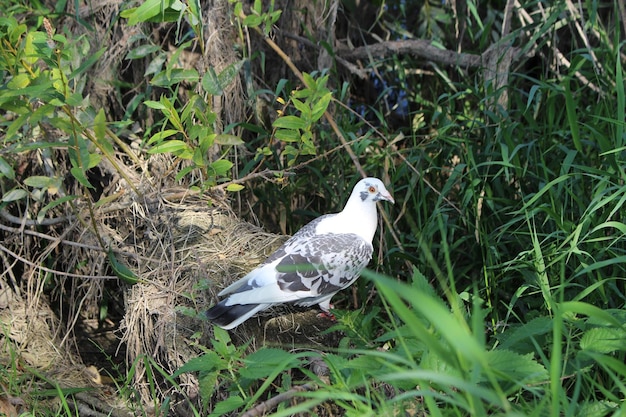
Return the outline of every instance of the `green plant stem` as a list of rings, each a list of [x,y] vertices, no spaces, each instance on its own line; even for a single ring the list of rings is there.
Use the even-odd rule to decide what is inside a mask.
[[[125,172],[119,165],[112,155],[109,154],[98,142],[91,134],[87,129],[83,129],[83,132],[88,139],[96,146],[113,166],[118,173],[122,176],[127,183],[130,188],[134,191],[137,196],[142,196],[142,195]],[[68,105],[64,105],[63,108],[64,112],[69,116],[72,121],[72,126],[75,123],[80,125],[80,122],[76,118],[72,112]]]

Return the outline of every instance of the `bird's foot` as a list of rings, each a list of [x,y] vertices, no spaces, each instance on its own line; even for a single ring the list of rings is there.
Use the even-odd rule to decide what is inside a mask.
[[[323,311],[317,315],[317,317],[322,318],[328,319],[332,321],[336,321],[336,319],[335,315],[329,312],[325,312]]]

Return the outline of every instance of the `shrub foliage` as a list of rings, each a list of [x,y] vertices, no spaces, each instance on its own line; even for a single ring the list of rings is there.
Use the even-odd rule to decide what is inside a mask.
[[[136,154],[165,158],[163,177],[194,192],[226,191],[229,198],[250,200],[249,207],[277,231],[291,234],[314,215],[338,209],[358,177],[366,172],[388,181],[398,204],[384,213],[376,262],[357,286],[358,309],[339,296],[336,330],[344,334],[340,345],[323,350],[235,346],[226,332],[216,329],[212,346],[164,380],[176,389],[180,374],[197,374],[201,398],[190,406],[197,415],[312,415],[584,415],[605,416],[622,411],[625,388],[626,196],[626,94],[624,84],[626,14],[622,0],[599,2],[440,2],[427,0],[380,2],[329,2],[292,8],[278,2],[190,2],[152,0],[120,3],[114,23],[130,31],[128,51],[117,62],[118,78],[108,79],[110,97],[96,100],[97,70],[113,45],[94,45],[97,29],[67,2],[26,4],[13,0],[3,0],[6,15],[0,18],[0,138],[1,234],[5,238],[22,227],[51,228],[59,212],[78,216],[109,198],[101,172],[123,176],[132,194],[142,194],[134,175],[146,174]],[[225,9],[228,22],[220,28],[232,34],[226,62],[215,66],[207,60],[212,51],[212,11]],[[3,270],[15,272],[14,261],[23,262],[8,245],[1,244]],[[138,281],[109,251],[112,271],[131,285]],[[18,395],[15,366],[0,372],[0,383]],[[2,277],[3,286],[26,286],[11,272]],[[154,398],[161,412],[167,412],[169,398]],[[189,54],[197,60],[196,65],[184,65]]]

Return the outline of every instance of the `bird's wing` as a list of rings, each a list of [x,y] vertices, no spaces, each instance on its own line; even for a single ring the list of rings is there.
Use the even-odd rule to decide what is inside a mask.
[[[357,279],[361,271],[370,261],[373,249],[370,243],[353,234],[326,234],[313,236],[296,246],[288,249],[276,267],[278,273],[278,285],[282,290],[291,292],[304,291],[310,296],[332,294],[348,286]]]
[[[220,295],[230,294],[226,305],[260,303],[281,303],[332,294],[348,286],[357,279],[360,273],[370,260],[373,248],[370,243],[353,234],[325,234],[321,235],[309,234],[304,237],[294,239],[296,235],[270,256],[266,262],[240,280],[220,293]]]
[[[272,269],[267,270],[262,268],[267,265],[275,263],[285,256],[288,247],[297,246],[302,242],[315,235],[315,231],[318,224],[326,218],[334,216],[336,214],[328,214],[319,217],[313,220],[301,228],[278,249],[274,252],[261,264],[254,270],[242,278],[228,286],[218,293],[218,296],[222,296],[248,290],[259,287],[261,283],[252,283],[251,281],[259,277],[269,277],[270,280],[273,275],[271,273]]]

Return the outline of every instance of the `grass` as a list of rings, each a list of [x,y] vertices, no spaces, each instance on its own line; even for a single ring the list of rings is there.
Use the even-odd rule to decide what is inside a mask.
[[[377,243],[377,270],[366,272],[356,291],[367,303],[356,311],[337,312],[337,327],[346,335],[338,348],[321,352],[233,346],[228,333],[216,329],[213,343],[171,376],[151,357],[139,357],[120,380],[122,396],[134,398],[133,378],[144,371],[156,414],[166,415],[177,401],[187,402],[193,415],[233,415],[283,395],[291,400],[273,406],[270,415],[454,415],[605,416],[623,413],[626,394],[626,331],[624,327],[626,292],[626,222],[623,215],[626,198],[626,108],[619,25],[606,16],[618,15],[618,1],[580,5],[586,16],[563,20],[564,6],[547,10],[548,16],[513,29],[523,51],[536,50],[536,60],[528,60],[509,74],[507,108],[494,106],[503,91],[491,91],[479,71],[448,71],[433,64],[434,71],[409,71],[421,67],[410,55],[376,63],[380,95],[356,112],[341,105],[350,101],[345,85],[335,91],[332,115],[367,173],[389,176],[396,201]],[[186,102],[175,96],[179,84],[162,76],[163,89],[174,98],[138,93],[155,113],[153,126],[179,125],[171,137],[148,128],[144,142],[154,142],[157,152],[176,151],[192,163],[175,177],[181,181],[197,169],[201,189],[210,188],[238,170],[243,176],[261,169],[296,171],[301,175],[254,187],[257,213],[282,213],[266,219],[291,233],[316,214],[337,209],[359,174],[321,114],[329,106],[327,85],[341,85],[338,71],[309,75],[307,87],[294,80],[261,91],[290,118],[265,126],[241,121],[245,145],[232,134],[212,136],[224,146],[217,161],[207,160],[207,132],[213,135],[215,118],[206,95],[217,95],[237,76],[236,65],[207,77],[169,67],[160,72],[177,71],[204,92]],[[35,79],[38,87],[18,96],[13,85],[0,91],[0,107],[23,116],[2,119],[7,149],[0,153],[3,209],[56,185],[48,182],[20,182],[15,146],[29,134],[31,116],[51,121],[77,141],[65,147],[77,182],[87,184],[86,165],[107,154],[113,134],[105,128],[105,110],[86,116],[66,90],[62,105],[46,103],[35,115],[34,101],[58,96],[59,73],[51,72]],[[497,37],[500,11],[470,3],[467,25],[470,47],[482,51]],[[33,380],[46,381],[40,374],[21,371],[18,352],[3,347],[9,358],[0,374],[5,399],[32,390]],[[426,20],[416,34],[450,46],[447,28],[450,10],[424,2],[421,18]],[[65,48],[41,57],[51,68],[60,67],[85,41],[65,39]],[[61,404],[52,411],[34,403],[33,414],[61,415],[73,413],[64,391],[49,381]],[[25,78],[20,59],[4,54],[3,80]],[[199,378],[199,399],[183,398],[180,377],[189,372]],[[21,37],[18,21],[7,19],[0,25],[9,37]],[[67,73],[81,86],[93,61]],[[392,114],[389,100],[406,96],[409,105]],[[405,8],[387,12],[405,22],[411,18]],[[538,17],[536,3],[525,2],[522,9]],[[245,157],[234,157],[233,145],[247,146]],[[171,139],[192,133],[193,146]],[[570,65],[552,66],[565,50]],[[297,195],[308,195],[304,207],[294,210]],[[79,142],[73,131],[95,132]],[[311,370],[312,360],[327,371],[323,375]],[[201,38],[202,28],[195,25],[189,35]],[[152,411],[139,404],[134,412],[145,415]],[[401,124],[393,125],[391,115],[401,114]],[[283,144],[272,133],[282,128]],[[40,29],[38,38],[42,46],[46,36]],[[33,54],[26,43],[20,53]],[[279,151],[291,143],[287,157]],[[312,186],[324,191],[311,196]],[[306,156],[313,151],[326,157]]]

